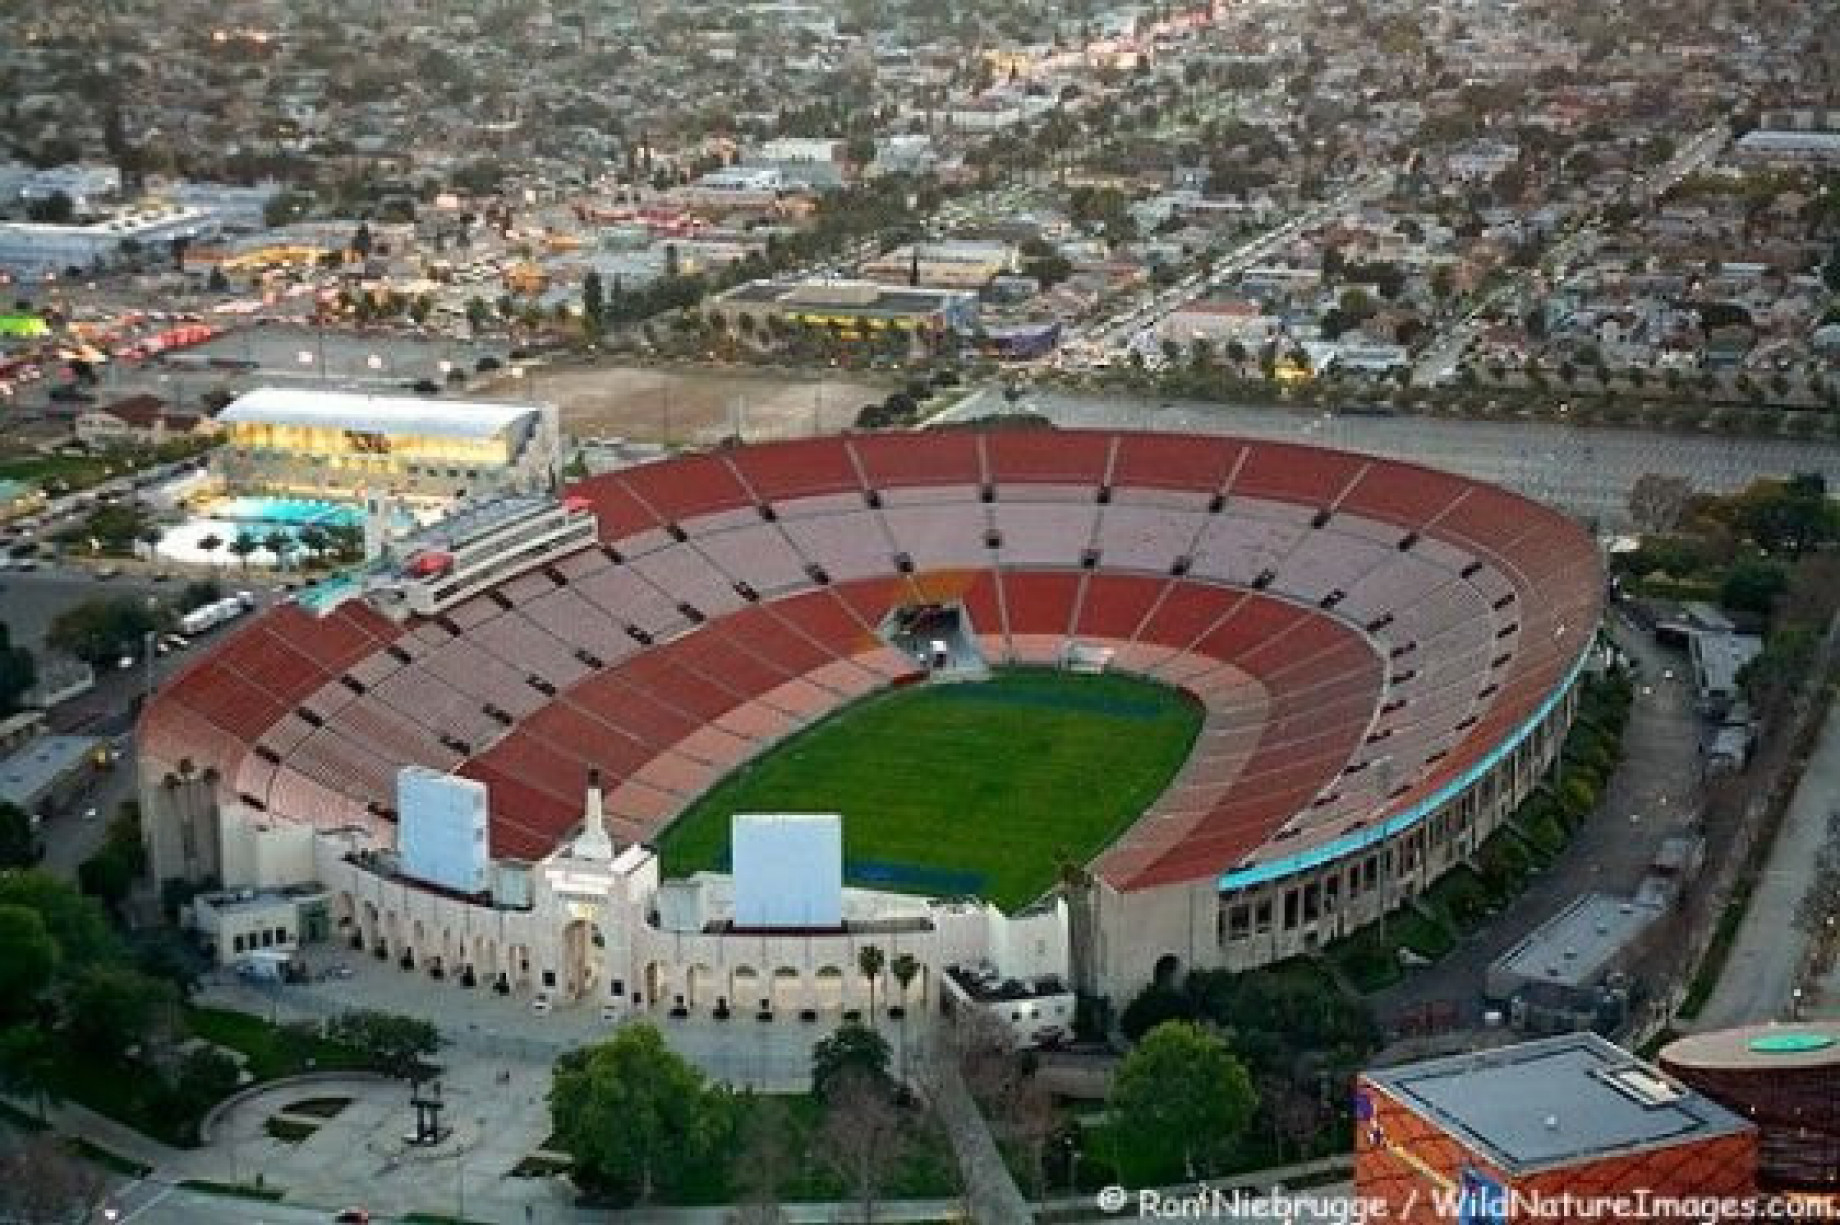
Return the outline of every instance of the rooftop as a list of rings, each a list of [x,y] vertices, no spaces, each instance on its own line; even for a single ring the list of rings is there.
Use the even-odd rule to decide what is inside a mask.
[[[1699,631],[1690,636],[1691,656],[1699,689],[1706,694],[1730,694],[1737,692],[1739,675],[1744,666],[1762,650],[1762,640],[1756,635],[1721,632]]]
[[[1581,988],[1594,985],[1617,955],[1660,916],[1653,907],[1603,893],[1585,894],[1527,936],[1495,962],[1490,970],[1511,973],[1525,979]]]
[[[1510,1175],[1572,1165],[1632,1151],[1665,1147],[1737,1133],[1749,1129],[1749,1123],[1593,1033],[1588,1031],[1365,1073],[1364,1079],[1440,1127]]]
[[[1677,1068],[1764,1070],[1779,1069],[1803,1072],[1819,1068],[1840,1069],[1840,1022],[1753,1025],[1690,1035],[1674,1040],[1659,1053],[1663,1064]]]
[[[534,404],[367,395],[363,393],[272,387],[259,387],[238,398],[219,413],[218,420],[226,424],[259,424],[344,429],[375,433],[480,438],[492,437],[539,410]]]
[[[93,737],[62,735],[46,735],[31,741],[26,747],[0,761],[0,802],[26,809],[36,806],[49,788],[91,754],[103,742]]]

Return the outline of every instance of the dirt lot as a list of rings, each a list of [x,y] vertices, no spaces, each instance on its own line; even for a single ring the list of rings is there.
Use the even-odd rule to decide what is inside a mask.
[[[503,376],[490,385],[476,383],[470,393],[554,401],[561,406],[563,430],[578,437],[622,437],[635,440],[706,444],[739,432],[748,441],[807,436],[817,427],[828,433],[847,427],[866,403],[884,398],[894,389],[853,373],[827,379],[754,370],[706,370],[632,366],[533,368],[517,381]]]

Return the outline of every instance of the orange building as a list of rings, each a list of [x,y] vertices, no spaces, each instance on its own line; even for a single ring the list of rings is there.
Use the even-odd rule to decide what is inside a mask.
[[[1355,1188],[1361,1203],[1385,1202],[1389,1225],[1503,1225],[1511,1220],[1548,1223],[1678,1219],[1677,1204],[1719,1198],[1743,1203],[1756,1193],[1758,1137],[1752,1124],[1594,1034],[1579,1033],[1369,1072],[1361,1077],[1356,1091]]]

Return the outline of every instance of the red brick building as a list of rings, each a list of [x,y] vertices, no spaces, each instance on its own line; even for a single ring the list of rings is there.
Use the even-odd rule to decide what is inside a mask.
[[[1840,1023],[1753,1026],[1691,1035],[1669,1044],[1658,1054],[1662,1068],[1685,1083],[1753,1121],[1760,1130],[1760,1182],[1771,1189],[1828,1193],[1840,1191]]]
[[[1757,1187],[1757,1132],[1750,1123],[1592,1033],[1579,1033],[1369,1072],[1359,1080],[1356,1096],[1356,1191],[1362,1202],[1385,1201],[1390,1225],[1500,1225],[1506,1221],[1577,1222],[1614,1220],[1607,1200],[1618,1197],[1640,1217],[1664,1219],[1639,1198],[1750,1197]]]

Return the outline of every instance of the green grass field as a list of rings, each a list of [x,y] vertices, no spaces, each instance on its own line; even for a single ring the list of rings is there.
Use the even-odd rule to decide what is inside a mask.
[[[1189,753],[1204,717],[1200,705],[1173,688],[1122,675],[1080,676],[1042,669],[998,670],[989,681],[915,687],[869,697],[798,734],[720,782],[658,839],[666,874],[727,867],[730,817],[737,812],[837,811],[844,817],[845,875],[850,884],[929,894],[979,894],[1008,911],[1032,901],[1053,884],[1057,852],[1085,861],[1124,830],[1163,790]]]

